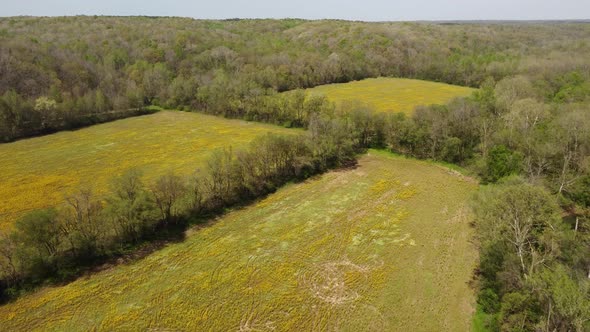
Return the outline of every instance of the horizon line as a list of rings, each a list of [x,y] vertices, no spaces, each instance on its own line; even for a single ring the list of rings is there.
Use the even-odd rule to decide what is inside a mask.
[[[176,18],[209,21],[228,21],[251,20],[290,20],[313,21],[340,21],[353,22],[376,23],[397,23],[410,22],[457,23],[497,22],[569,22],[590,23],[590,18],[565,18],[521,19],[500,19],[496,18],[490,19],[414,19],[404,20],[400,19],[384,20],[370,20],[343,18],[310,18],[288,17],[236,17],[214,18],[206,18],[186,16],[154,15],[139,14],[135,15],[90,14],[60,15],[30,15],[25,14],[21,15],[0,16],[0,19],[21,18],[39,18],[92,17],[129,18]]]

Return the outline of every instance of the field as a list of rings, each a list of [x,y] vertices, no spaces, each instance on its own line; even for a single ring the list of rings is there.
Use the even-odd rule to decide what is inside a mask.
[[[63,286],[46,288],[0,308],[0,330],[55,331],[85,330],[174,331],[387,331],[469,331],[474,304],[474,296],[468,285],[476,260],[476,252],[469,241],[471,233],[465,202],[477,187],[472,180],[441,166],[371,150],[355,169],[330,172],[298,184],[292,184],[249,207],[231,212],[201,228],[189,230],[185,242],[173,244],[139,261],[121,265]]]
[[[242,147],[258,135],[270,132],[279,133],[294,132],[279,127],[226,119],[194,113],[164,111],[155,114],[131,118],[94,126],[75,131],[59,133],[0,145],[0,198],[0,228],[7,227],[27,210],[51,206],[63,202],[63,196],[81,187],[91,187],[97,194],[107,191],[112,177],[130,168],[138,168],[146,174],[146,181],[169,171],[188,175],[202,165],[213,149],[231,145],[235,148]]]
[[[334,102],[338,105],[350,101],[357,100],[372,106],[376,111],[383,112],[402,112],[407,114],[411,114],[417,106],[423,105],[440,104],[444,104],[456,97],[469,96],[475,89],[459,86],[420,80],[393,78],[377,78],[340,84],[332,84],[319,86],[308,90],[312,94],[324,95],[330,100]]]

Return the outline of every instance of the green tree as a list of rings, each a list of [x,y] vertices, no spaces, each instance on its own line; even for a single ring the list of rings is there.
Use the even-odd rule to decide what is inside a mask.
[[[486,169],[483,178],[486,182],[493,183],[504,177],[515,174],[518,174],[522,167],[522,156],[517,152],[512,151],[502,145],[500,145],[492,148],[489,153],[486,163]]]
[[[518,259],[520,267],[520,275],[526,279],[541,264],[545,264],[553,259],[556,249],[554,235],[562,226],[558,213],[559,209],[554,198],[542,188],[526,184],[518,185],[504,185],[497,189],[492,190],[488,195],[481,196],[476,209],[479,224],[482,230],[482,236],[497,241],[502,241],[510,247]],[[481,199],[485,196],[485,201]]]
[[[112,189],[113,194],[107,199],[108,204],[106,210],[107,215],[110,219],[117,235],[122,243],[128,242],[137,242],[141,237],[150,233],[154,228],[158,219],[158,215],[157,208],[144,186],[141,180],[141,174],[139,171],[132,169],[113,180]]]
[[[15,255],[22,266],[27,276],[34,279],[41,279],[53,272],[57,267],[57,261],[58,255],[61,251],[62,238],[59,226],[57,210],[53,209],[46,209],[42,210],[35,210],[25,215],[16,221],[14,230],[11,235],[16,245],[16,250]]]
[[[18,130],[21,125],[24,102],[21,96],[17,94],[14,90],[9,90],[0,97],[0,136],[4,136],[4,140],[10,140],[16,137],[18,133]]]
[[[590,281],[586,279],[577,280],[570,275],[570,269],[560,264],[557,264],[543,270],[533,281],[533,287],[538,293],[547,314],[542,320],[540,325],[544,330],[557,331],[576,331],[581,332],[586,331],[590,326]]]
[[[59,224],[57,220],[58,215],[56,209],[46,209],[42,210],[37,210],[29,213],[17,220],[15,224],[15,230],[14,235],[16,240],[19,244],[28,248],[34,248],[37,253],[42,257],[47,258],[55,256],[58,252],[61,240],[60,235]]]

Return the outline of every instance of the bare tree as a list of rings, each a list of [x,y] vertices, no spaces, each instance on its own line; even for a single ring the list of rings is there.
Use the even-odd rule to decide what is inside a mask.
[[[178,215],[178,209],[177,204],[180,199],[186,192],[186,187],[181,178],[171,173],[170,173],[159,178],[151,188],[151,192],[160,211],[161,216],[165,223],[172,223]]]
[[[0,231],[0,280],[5,279],[9,286],[13,283],[18,279],[17,262],[16,264],[15,257],[16,245],[14,241],[5,233]]]
[[[103,207],[101,201],[94,198],[91,190],[86,188],[81,190],[77,193],[66,198],[67,208],[61,213],[62,224],[61,230],[68,239],[74,250],[81,249],[85,249],[94,250],[99,248],[101,244],[101,240],[105,234],[105,226],[101,218],[101,214]]]

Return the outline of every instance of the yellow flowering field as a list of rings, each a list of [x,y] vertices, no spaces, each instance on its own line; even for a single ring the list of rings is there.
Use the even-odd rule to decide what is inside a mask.
[[[469,331],[474,304],[474,296],[468,284],[476,261],[476,251],[471,242],[470,216],[465,207],[466,201],[478,186],[469,179],[442,166],[371,150],[355,169],[333,171],[297,184],[292,184],[248,207],[233,211],[201,228],[189,230],[184,242],[172,244],[140,260],[109,269],[60,287],[48,287],[0,307],[0,331],[350,331]]]
[[[131,118],[93,126],[75,131],[69,131],[0,145],[0,228],[7,227],[26,211],[52,206],[62,202],[64,196],[81,187],[89,187],[99,194],[107,191],[112,178],[133,167],[143,170],[146,182],[169,171],[189,175],[202,165],[213,149],[228,146],[240,149],[258,135],[269,133],[290,133],[294,131],[274,126],[220,118],[201,114],[172,111],[162,111],[154,114]]]
[[[440,104],[444,104],[456,97],[461,97],[468,96],[475,90],[471,88],[421,80],[394,78],[376,78],[339,84],[332,84],[319,86],[308,90],[311,94],[324,95],[338,105],[352,101],[357,100],[372,106],[376,111],[383,112],[402,112],[407,114],[411,114],[417,106],[423,105]]]

